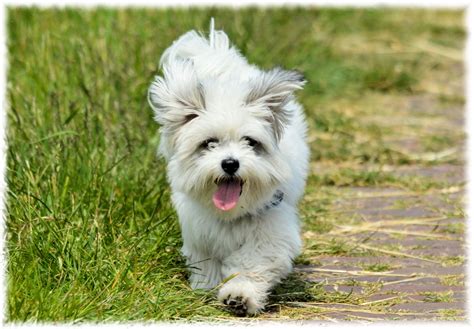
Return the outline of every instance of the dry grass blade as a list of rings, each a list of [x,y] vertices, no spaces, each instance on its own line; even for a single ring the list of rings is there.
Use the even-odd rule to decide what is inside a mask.
[[[371,246],[364,244],[357,244],[356,247],[367,250],[383,253],[390,255],[416,259],[431,263],[442,264],[441,262],[421,257],[405,253],[394,251],[384,249]]]
[[[449,158],[450,156],[454,156],[458,151],[458,147],[451,148],[438,152],[428,152],[419,154],[407,152],[408,151],[398,149],[394,149],[392,146],[392,150],[402,154],[412,160],[417,161],[425,161],[429,162],[434,161],[438,161],[442,159]]]
[[[426,41],[421,41],[421,40],[416,43],[413,44],[413,47],[420,49],[424,51],[439,55],[452,60],[462,62],[464,58],[463,53],[455,49],[442,46],[431,43]]]
[[[342,270],[332,269],[320,269],[316,268],[311,270],[315,272],[334,273],[339,273],[348,274],[352,276],[376,276],[395,277],[412,277],[415,275],[411,274],[395,274],[388,272],[382,272],[360,271]]]
[[[403,230],[387,229],[379,228],[382,226],[386,226],[381,223],[376,223],[376,225],[369,225],[369,227],[343,226],[341,230],[334,232],[330,233],[337,234],[354,234],[364,232],[372,232],[392,234],[396,234],[417,236],[429,238],[433,238],[445,240],[460,240],[460,238],[456,238],[444,235],[424,232],[409,231]]]
[[[334,308],[330,305],[341,305],[333,303],[328,304],[308,302],[303,304],[307,307],[312,307],[324,310],[327,312],[360,312],[370,314],[380,314],[385,315],[389,313],[384,311],[372,310],[364,308],[353,307],[341,308]],[[422,315],[425,313],[409,312],[394,312],[389,314],[397,315]],[[351,304],[343,304],[348,306]],[[350,306],[356,306],[355,304]],[[302,303],[297,303],[300,304]]]
[[[451,219],[445,216],[441,217],[430,217],[414,218],[412,219],[408,218],[396,219],[384,220],[380,220],[373,222],[366,221],[362,223],[356,225],[334,225],[341,229],[336,231],[334,230],[330,232],[333,234],[345,233],[354,230],[375,230],[381,227],[394,226],[407,225],[405,226],[416,225],[435,225],[440,226],[450,224],[438,223],[441,221]]]
[[[397,284],[402,283],[415,281],[420,279],[425,278],[420,276],[418,277],[408,278],[406,279],[384,283],[384,286],[394,285]]]
[[[450,237],[445,235],[428,233],[422,232],[412,232],[400,230],[386,229],[382,229],[377,231],[379,232],[393,234],[411,235],[416,236],[431,238],[436,238],[444,240],[459,240],[462,238],[458,238]]]
[[[428,191],[423,193],[416,191],[401,191],[385,192],[387,191],[381,192],[358,192],[352,195],[351,194],[351,199],[377,198],[392,197],[400,197],[415,196],[419,196],[420,194],[424,195],[443,194],[451,194],[461,192],[464,186],[450,186],[450,187],[437,190]]]

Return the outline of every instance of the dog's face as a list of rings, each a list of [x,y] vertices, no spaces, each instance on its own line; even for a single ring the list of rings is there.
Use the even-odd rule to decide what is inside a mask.
[[[155,118],[161,125],[161,140],[160,151],[168,160],[168,176],[173,189],[188,194],[201,203],[218,211],[225,217],[234,217],[254,209],[260,203],[271,198],[274,189],[288,178],[289,170],[279,150],[278,144],[286,124],[292,116],[283,108],[292,98],[292,92],[304,85],[304,80],[299,73],[277,69],[257,75],[253,80],[243,82],[207,79],[203,81],[199,81],[190,61],[183,61],[164,68],[164,77],[157,77],[149,91],[149,101],[155,112]]]

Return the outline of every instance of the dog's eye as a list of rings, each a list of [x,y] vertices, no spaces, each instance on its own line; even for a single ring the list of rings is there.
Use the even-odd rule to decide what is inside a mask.
[[[260,144],[260,143],[254,139],[250,137],[246,136],[242,139],[244,139],[250,147],[255,148],[261,145]]]
[[[209,138],[205,140],[200,144],[200,148],[209,149],[215,148],[216,147],[218,142],[219,142],[217,138]]]

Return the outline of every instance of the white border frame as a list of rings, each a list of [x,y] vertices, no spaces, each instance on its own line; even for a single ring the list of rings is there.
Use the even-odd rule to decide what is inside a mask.
[[[396,322],[373,323],[372,326],[381,327],[400,327],[404,326],[433,329],[437,328],[456,327],[463,328],[472,326],[473,304],[472,306],[473,287],[472,283],[473,263],[470,258],[472,254],[472,247],[471,242],[474,237],[474,227],[469,223],[474,214],[474,206],[473,189],[474,169],[472,165],[474,158],[473,152],[474,148],[474,99],[474,67],[473,63],[474,55],[474,11],[472,1],[464,0],[400,0],[381,0],[377,1],[367,0],[355,0],[287,1],[283,0],[257,1],[241,0],[237,3],[222,0],[214,1],[170,1],[118,0],[114,1],[98,0],[84,0],[80,1],[72,0],[44,0],[40,1],[14,0],[5,0],[0,8],[0,96],[2,108],[0,114],[0,215],[2,220],[0,227],[0,323],[5,327],[38,327],[45,328],[68,327],[72,324],[4,324],[4,318],[6,311],[6,258],[5,239],[6,235],[4,220],[5,216],[6,182],[6,159],[7,149],[6,140],[7,110],[6,90],[8,62],[7,57],[6,6],[71,7],[83,7],[90,8],[98,6],[115,7],[166,7],[209,6],[214,5],[232,7],[240,7],[253,5],[262,6],[311,6],[334,7],[390,7],[466,9],[466,24],[468,33],[465,50],[466,80],[465,86],[466,106],[466,118],[465,129],[467,137],[467,147],[466,151],[467,197],[466,212],[467,230],[466,245],[468,253],[467,268],[467,309],[468,322],[441,322],[437,321],[409,322],[402,321]],[[147,326],[160,327],[213,327],[217,326],[237,328],[255,324],[252,320],[248,324],[239,325],[209,324],[198,324],[151,322],[140,323],[136,322],[99,324],[103,328],[119,327],[126,328],[134,328]],[[335,323],[308,321],[270,323],[258,322],[258,325],[274,327],[294,328],[302,326],[345,327],[364,327],[368,325],[354,322],[345,322]],[[82,328],[97,327],[93,323],[77,325]]]

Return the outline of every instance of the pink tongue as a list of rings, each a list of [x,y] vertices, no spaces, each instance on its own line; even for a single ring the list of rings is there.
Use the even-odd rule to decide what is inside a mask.
[[[239,199],[241,191],[241,187],[240,182],[236,181],[226,181],[228,182],[223,182],[219,184],[216,192],[214,193],[213,198],[214,205],[219,209],[224,210],[222,211],[227,211],[235,207]]]

